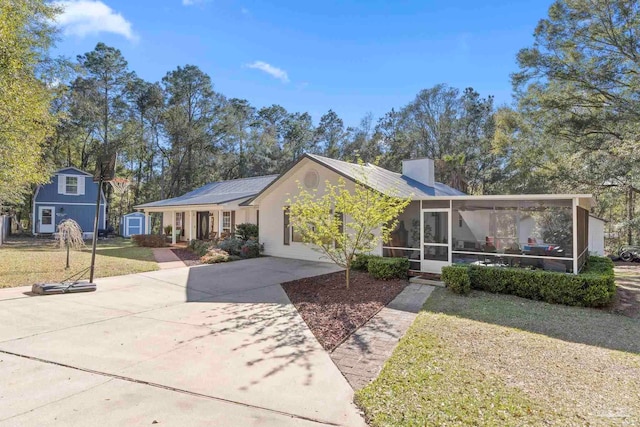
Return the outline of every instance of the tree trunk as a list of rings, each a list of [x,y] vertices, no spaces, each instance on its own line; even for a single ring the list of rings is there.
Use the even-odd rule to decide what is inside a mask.
[[[632,186],[629,186],[627,201],[628,199],[628,223],[629,221],[627,240],[628,240],[627,244],[632,246],[633,242],[633,230],[632,223],[634,215],[634,194]]]
[[[349,289],[350,281],[350,265],[347,265],[345,272],[345,277],[347,291]]]

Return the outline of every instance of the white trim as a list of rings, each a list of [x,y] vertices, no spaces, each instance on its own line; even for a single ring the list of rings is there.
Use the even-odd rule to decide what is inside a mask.
[[[38,209],[38,215],[37,217],[40,224],[39,230],[38,228],[39,233],[55,233],[56,231],[56,210],[54,206],[45,205],[43,206],[39,206]],[[42,221],[41,223],[42,216],[42,212],[45,208],[51,211],[51,219],[52,223],[48,226],[52,226],[52,231],[43,231],[42,228]]]
[[[172,236],[171,235],[172,243],[174,246],[176,243],[176,233],[177,229],[176,224],[176,211],[173,211],[172,214],[172,228],[171,232]]]
[[[56,175],[60,174],[61,171],[69,169],[72,169],[85,175],[86,176],[90,176],[92,177],[93,175],[85,171],[83,171],[75,167],[69,166],[56,170],[54,173],[54,175]]]
[[[592,194],[518,194],[516,195],[468,195],[446,196],[436,196],[424,197],[412,199],[413,200],[431,201],[444,200],[552,200],[565,199],[567,200],[579,198],[593,198]]]
[[[384,249],[394,249],[405,250],[420,251],[420,248],[415,248],[401,247],[383,246],[381,247]]]
[[[481,256],[506,257],[534,258],[537,259],[548,259],[557,260],[572,261],[574,258],[566,257],[543,256],[520,254],[510,254],[494,252],[485,252],[463,251],[459,251],[455,250],[451,252],[454,254],[481,255]]]
[[[97,203],[77,202],[56,202],[38,201],[37,204],[41,204],[60,205],[85,205],[95,206],[96,204]],[[105,204],[107,203],[101,203],[101,207],[106,205]]]

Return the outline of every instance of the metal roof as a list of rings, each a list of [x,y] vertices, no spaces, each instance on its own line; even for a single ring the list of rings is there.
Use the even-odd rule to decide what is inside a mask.
[[[135,206],[137,208],[167,207],[197,205],[222,204],[236,200],[253,197],[261,191],[279,176],[277,175],[269,175],[250,178],[244,178],[226,181],[214,182],[201,187],[178,197],[147,203]]]
[[[362,182],[374,189],[386,194],[403,197],[423,198],[445,196],[458,196],[466,194],[447,185],[438,182],[432,187],[417,181],[399,173],[393,172],[375,165],[368,163],[360,165],[333,159],[313,154],[307,154],[308,157],[324,165],[338,173],[357,182]]]

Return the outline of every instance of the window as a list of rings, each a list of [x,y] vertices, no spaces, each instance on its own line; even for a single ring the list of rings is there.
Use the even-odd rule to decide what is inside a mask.
[[[292,239],[290,239],[294,242],[304,242],[302,235],[302,233],[298,231],[295,227],[291,227]]]
[[[222,226],[223,232],[231,232],[232,225],[231,216],[231,212],[229,211],[225,211],[224,213],[223,211]]]
[[[283,215],[283,221],[284,233],[283,238],[284,236],[283,243],[285,245],[290,245],[290,219],[289,208],[288,206],[284,208]]]
[[[66,176],[65,179],[65,193],[67,194],[74,195],[78,194],[78,177],[72,176]]]
[[[43,208],[41,212],[41,224],[44,225],[51,225],[52,223],[52,209],[44,208]]]

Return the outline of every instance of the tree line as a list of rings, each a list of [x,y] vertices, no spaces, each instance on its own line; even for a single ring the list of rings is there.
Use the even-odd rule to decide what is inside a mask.
[[[0,101],[7,101],[19,93],[27,101],[20,103],[0,102],[0,161],[5,167],[0,167],[0,204],[28,211],[33,185],[45,181],[52,170],[69,165],[91,171],[104,148],[118,154],[118,176],[130,179],[131,187],[118,203],[126,213],[136,204],[177,196],[212,181],[280,173],[306,151],[349,161],[359,158],[399,172],[402,159],[426,156],[436,160],[436,179],[471,194],[590,192],[597,196],[595,213],[618,225],[628,241],[637,240],[636,194],[640,191],[638,180],[638,144],[640,29],[638,2],[596,0],[556,1],[550,6],[549,15],[538,23],[531,48],[526,46],[517,54],[518,71],[512,75],[515,102],[508,106],[495,106],[493,96],[480,94],[472,88],[458,89],[440,83],[418,92],[413,100],[377,118],[367,113],[357,126],[349,126],[331,109],[314,122],[309,113],[288,111],[282,105],[254,106],[245,99],[232,98],[215,90],[214,79],[196,65],[177,66],[156,83],[139,78],[118,49],[101,43],[72,61],[52,58],[49,51],[57,31],[50,25],[58,7],[39,0],[27,0],[0,4],[0,14],[7,17],[0,25],[0,33],[16,37],[15,50],[0,46]],[[119,213],[112,209],[109,221],[114,224]]]

